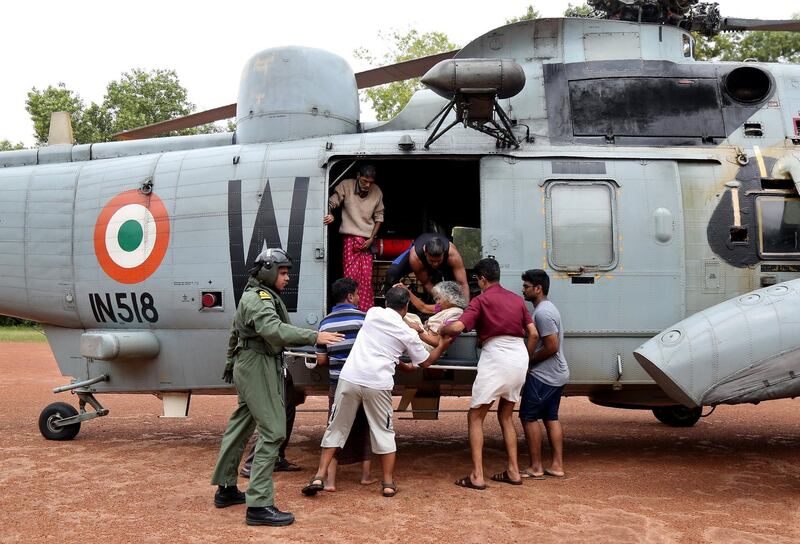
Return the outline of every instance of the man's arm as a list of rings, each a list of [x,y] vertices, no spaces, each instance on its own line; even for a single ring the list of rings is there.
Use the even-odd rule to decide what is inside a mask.
[[[233,324],[229,333],[229,337],[228,346],[226,354],[226,361],[229,362],[231,361],[235,350],[238,344],[238,332]]]
[[[431,304],[426,304],[409,289],[405,284],[401,283],[396,283],[391,287],[401,287],[405,289],[409,292],[411,302],[414,307],[419,311],[424,313],[431,314],[436,313],[435,305]]]
[[[533,360],[535,354],[535,350],[539,337],[538,331],[534,323],[532,322],[525,327],[528,333],[527,345],[527,349],[529,356],[529,362]]]
[[[222,378],[227,383],[232,383],[233,379],[233,358],[236,348],[238,345],[238,333],[235,327],[235,324],[232,324],[229,336],[229,340],[226,355],[226,363]]]
[[[535,352],[531,360],[532,365],[537,364],[551,357],[557,353],[559,348],[559,336],[557,333],[542,337],[542,348]]]
[[[464,323],[459,320],[446,324],[438,330],[441,337],[453,337],[458,335],[466,329]]]
[[[317,344],[327,345],[345,339],[343,334],[324,331],[319,332],[295,326],[281,321],[276,311],[273,300],[258,300],[254,303],[258,305],[253,314],[253,325],[256,332],[273,347],[282,348],[286,346],[297,346]]]
[[[344,202],[346,190],[344,188],[346,180],[337,185],[333,194],[330,195],[328,202],[329,213],[324,216],[323,223],[327,225],[333,222],[334,218],[331,212],[338,207]]]
[[[452,342],[454,338],[447,336],[440,336],[438,345],[430,353],[427,359],[419,364],[419,367],[426,368],[436,362],[441,355],[445,352]]]
[[[373,228],[372,232],[369,238],[367,238],[361,247],[361,251],[366,251],[372,244],[376,238],[378,231],[383,222],[375,222]]]
[[[422,331],[419,335],[420,339],[427,344],[436,347],[441,337],[438,334],[426,331]]]
[[[461,286],[466,302],[470,302],[470,291],[468,283],[467,276],[463,259],[454,244],[450,243],[450,247],[448,255],[448,263],[453,273],[455,281]]]

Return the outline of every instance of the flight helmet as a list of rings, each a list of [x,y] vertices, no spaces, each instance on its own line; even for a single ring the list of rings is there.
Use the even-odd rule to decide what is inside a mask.
[[[254,277],[261,283],[273,288],[277,279],[280,267],[292,267],[292,261],[288,254],[281,248],[269,248],[260,253],[256,258],[254,266],[250,271],[250,275]]]

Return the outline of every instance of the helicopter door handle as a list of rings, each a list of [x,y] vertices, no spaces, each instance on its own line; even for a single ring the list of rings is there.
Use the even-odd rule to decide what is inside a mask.
[[[616,354],[617,364],[617,370],[618,374],[617,379],[618,381],[620,379],[623,373],[623,366],[622,359],[620,354]]]

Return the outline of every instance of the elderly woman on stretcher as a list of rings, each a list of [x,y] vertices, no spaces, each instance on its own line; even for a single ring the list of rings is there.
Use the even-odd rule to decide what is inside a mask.
[[[429,352],[439,343],[439,329],[446,324],[456,320],[460,317],[467,305],[461,286],[456,281],[446,281],[436,284],[433,288],[432,293],[435,304],[427,304],[409,290],[411,302],[420,313],[427,314],[433,314],[424,323],[418,314],[407,313],[404,319],[409,326],[418,332]],[[403,283],[394,286],[405,287]]]

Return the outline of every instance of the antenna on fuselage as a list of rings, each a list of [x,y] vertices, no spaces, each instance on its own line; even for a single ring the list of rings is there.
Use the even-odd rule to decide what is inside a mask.
[[[69,112],[62,111],[51,113],[50,125],[47,144],[49,146],[63,144],[74,144],[75,142],[71,121],[71,117]]]

